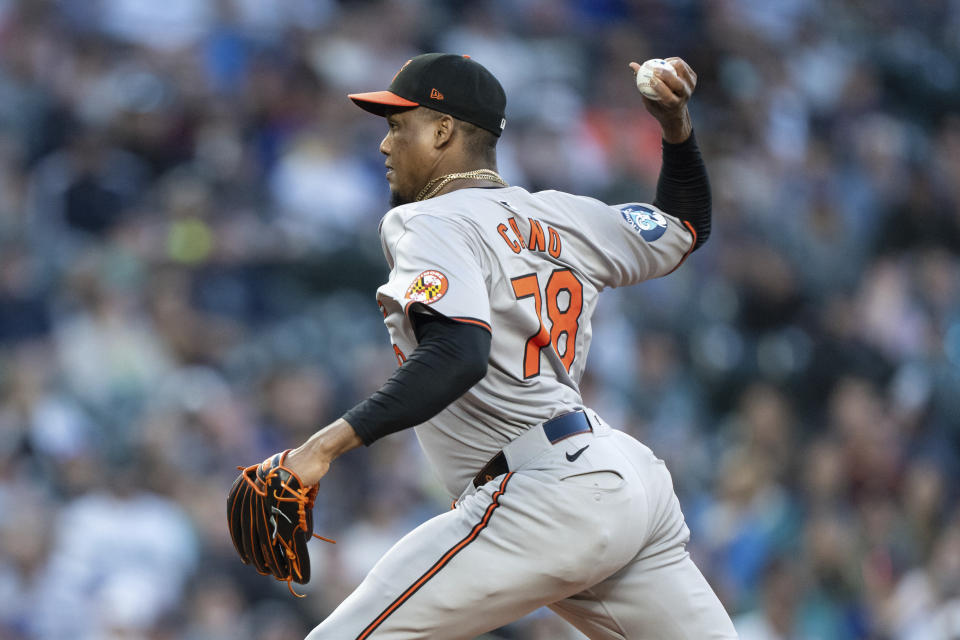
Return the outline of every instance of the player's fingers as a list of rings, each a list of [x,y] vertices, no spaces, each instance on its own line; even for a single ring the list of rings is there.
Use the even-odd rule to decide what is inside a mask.
[[[688,97],[690,89],[688,85],[680,78],[675,74],[667,70],[658,69],[654,71],[654,75],[658,78],[674,93],[683,98]]]
[[[640,63],[634,62],[630,62],[628,66],[632,69],[634,76],[638,73],[641,67]]]
[[[650,83],[651,88],[653,88],[659,97],[659,102],[662,107],[669,109],[676,108],[686,100],[675,93],[664,81],[655,74]]]
[[[665,60],[673,66],[678,76],[687,83],[692,92],[693,88],[695,88],[697,81],[697,75],[687,62],[678,57],[672,57]]]

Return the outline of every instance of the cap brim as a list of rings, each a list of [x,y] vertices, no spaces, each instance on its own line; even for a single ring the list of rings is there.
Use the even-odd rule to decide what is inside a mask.
[[[364,93],[348,94],[348,97],[359,107],[369,112],[379,116],[384,116],[385,112],[388,107],[401,107],[408,108],[421,106],[417,103],[403,98],[389,91],[377,91]]]

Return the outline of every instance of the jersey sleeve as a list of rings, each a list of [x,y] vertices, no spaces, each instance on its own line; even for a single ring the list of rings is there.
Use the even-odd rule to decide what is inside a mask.
[[[626,286],[669,274],[681,264],[696,245],[696,232],[692,226],[664,212],[651,204],[635,203],[608,205],[596,201],[598,206],[594,211],[592,232],[597,234],[594,240],[602,249],[599,278],[605,286],[615,287]]]
[[[408,318],[412,307],[421,306],[458,322],[480,326],[490,331],[490,313],[489,294],[477,242],[471,242],[468,231],[453,221],[437,216],[422,214],[407,219],[392,251],[393,267],[388,284],[380,290],[403,309]]]

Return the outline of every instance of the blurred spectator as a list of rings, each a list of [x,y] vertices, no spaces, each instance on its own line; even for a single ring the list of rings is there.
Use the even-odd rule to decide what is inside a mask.
[[[90,493],[68,502],[52,527],[56,533],[42,580],[43,598],[34,602],[32,628],[38,638],[56,638],[71,635],[82,637],[105,637],[111,634],[136,633],[149,629],[160,617],[178,603],[187,577],[195,570],[198,549],[191,525],[181,508],[167,498],[137,490],[139,469],[131,464],[126,468],[113,464],[111,477],[99,480],[109,490]]]
[[[764,570],[761,586],[761,606],[755,611],[743,615],[735,620],[735,626],[742,640],[775,640],[791,638],[814,638],[798,629],[799,607],[798,597],[802,592],[800,575],[795,566],[786,559],[771,561]]]

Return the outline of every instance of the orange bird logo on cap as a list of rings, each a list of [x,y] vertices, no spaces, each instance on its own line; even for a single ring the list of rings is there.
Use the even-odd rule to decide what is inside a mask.
[[[401,72],[412,62],[412,59],[408,59],[395,74],[392,79],[391,82],[396,79],[396,78],[399,74]]]

